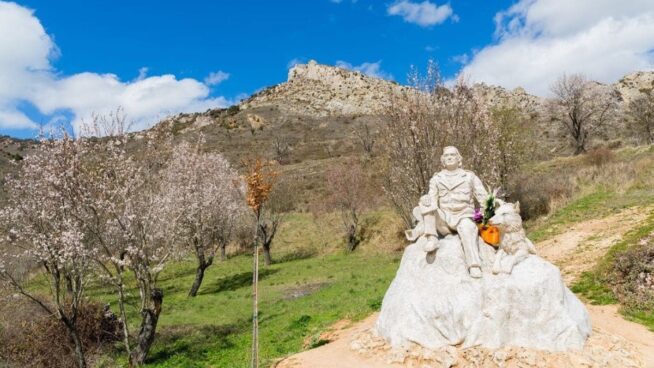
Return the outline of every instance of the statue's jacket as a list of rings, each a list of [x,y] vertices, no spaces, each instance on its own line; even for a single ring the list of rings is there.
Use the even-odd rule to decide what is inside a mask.
[[[434,175],[431,179],[429,185],[429,191],[425,199],[426,203],[428,198],[428,206],[421,206],[421,212],[425,215],[429,213],[435,213],[441,218],[436,221],[442,220],[451,230],[455,230],[461,219],[473,217],[475,205],[474,200],[476,199],[479,204],[483,204],[486,199],[488,194],[482,182],[472,171],[458,169],[453,171],[443,170]]]

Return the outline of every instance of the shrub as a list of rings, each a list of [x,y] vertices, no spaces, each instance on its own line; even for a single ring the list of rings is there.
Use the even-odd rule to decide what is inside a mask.
[[[614,292],[623,304],[628,307],[639,309],[651,310],[654,306],[654,233],[644,239],[637,245],[617,254],[613,263],[612,270],[610,274],[609,281]]]
[[[508,200],[512,202],[519,201],[520,203],[521,215],[524,220],[532,219],[550,213],[552,201],[570,198],[573,193],[573,184],[567,175],[551,175],[551,173],[546,174],[528,175],[520,175],[515,177],[509,184],[507,189],[508,195]]]
[[[10,314],[11,318],[6,317],[0,330],[0,357],[6,360],[9,365],[37,367],[69,367],[76,366],[72,343],[67,331],[55,317],[46,314],[32,304],[19,302],[14,300],[10,303],[2,306],[3,313]],[[102,347],[122,339],[122,325],[114,315],[98,303],[88,303],[80,307],[77,322],[78,331],[87,356],[97,353]]]
[[[588,151],[584,157],[584,161],[586,164],[595,166],[599,167],[604,165],[612,161],[614,157],[613,153],[610,149],[603,147],[599,147]]]

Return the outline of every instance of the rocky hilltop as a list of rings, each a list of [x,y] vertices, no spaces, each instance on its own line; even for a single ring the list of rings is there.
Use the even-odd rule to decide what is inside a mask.
[[[270,123],[270,114],[258,114],[264,111],[276,111],[278,116],[299,117],[318,120],[339,117],[377,116],[382,120],[385,109],[390,105],[390,95],[407,91],[410,87],[400,85],[395,82],[368,76],[356,71],[352,71],[333,66],[321,65],[314,61],[304,64],[298,64],[289,70],[287,81],[260,91],[230,109],[230,116],[245,113],[245,117],[241,120],[254,129],[261,129]],[[529,94],[522,87],[509,90],[502,87],[478,83],[473,86],[473,91],[490,106],[516,106],[531,114],[542,114],[545,98]],[[606,85],[597,82],[595,87],[615,89],[623,107],[645,90],[654,88],[654,72],[633,72],[614,84]],[[183,114],[163,121],[163,125],[169,125],[171,121],[180,122],[190,128],[200,128],[217,122],[231,128],[238,125],[238,118],[225,120],[217,118],[224,115],[214,110],[199,114]],[[185,124],[192,120],[194,124]]]
[[[359,72],[319,64],[311,60],[308,64],[298,64],[289,70],[287,82],[278,85],[264,90],[245,101],[239,106],[243,109],[268,106],[275,106],[284,112],[289,113],[322,117],[333,115],[373,115],[382,113],[389,103],[390,92],[399,92],[408,89],[393,82],[367,76]]]
[[[624,104],[627,104],[644,92],[654,89],[654,72],[644,72],[640,71],[625,75],[623,78],[616,83],[612,85],[619,93]]]
[[[311,60],[308,64],[298,64],[289,70],[288,81],[264,90],[254,95],[240,105],[240,109],[268,106],[275,106],[286,112],[321,117],[332,115],[374,115],[383,114],[390,103],[389,95],[408,91],[410,87],[400,85],[395,82],[367,76],[359,72],[320,64]],[[519,88],[509,91],[501,87],[487,85],[482,83],[474,85],[474,92],[481,96],[483,100],[492,105],[516,105],[531,110],[536,109],[541,100],[538,96],[529,95],[524,89]]]

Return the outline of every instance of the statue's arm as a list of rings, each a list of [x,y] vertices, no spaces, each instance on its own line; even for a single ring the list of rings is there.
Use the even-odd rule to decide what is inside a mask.
[[[485,187],[482,182],[477,176],[473,174],[472,187],[475,198],[479,204],[483,206],[488,196],[488,193]]]
[[[429,240],[425,246],[427,252],[432,251],[437,248],[437,242],[434,238],[437,236],[436,219],[436,212],[438,208],[438,187],[435,178],[432,178],[429,183],[429,189],[427,194],[421,197],[420,204],[420,210],[423,215],[424,227],[423,233]]]

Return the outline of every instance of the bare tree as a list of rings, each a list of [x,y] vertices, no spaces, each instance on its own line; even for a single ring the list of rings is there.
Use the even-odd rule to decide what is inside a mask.
[[[574,74],[569,76],[564,74],[552,84],[551,91],[554,97],[547,102],[548,114],[551,121],[561,124],[573,142],[575,155],[585,152],[589,137],[597,132],[614,116],[617,103],[615,93],[608,88],[600,85],[595,85],[584,76],[580,74]]]
[[[654,89],[649,89],[642,93],[628,104],[627,111],[631,124],[644,136],[645,140],[648,144],[654,144]]]
[[[267,267],[273,262],[271,253],[271,249],[273,241],[278,232],[279,228],[286,218],[288,212],[292,210],[294,206],[294,194],[292,188],[292,177],[280,177],[277,181],[265,205],[262,209],[258,228],[258,232],[264,256],[264,263]]]
[[[363,150],[367,157],[372,157],[373,153],[373,149],[377,139],[374,132],[372,132],[368,124],[364,123],[360,128],[354,129],[354,133],[358,140]]]
[[[487,185],[496,185],[499,181],[499,170],[495,158],[499,156],[499,131],[490,117],[489,107],[461,78],[451,89],[443,85],[436,64],[430,61],[426,74],[422,75],[413,68],[408,78],[411,86],[400,93],[390,91],[390,104],[386,112],[388,123],[382,128],[380,136],[381,158],[383,162],[382,180],[385,193],[397,212],[402,218],[408,228],[413,226],[412,210],[421,195],[427,192],[429,180],[434,173],[440,169],[440,156],[444,147],[451,145],[457,146],[465,160],[464,165],[478,174]]]
[[[349,161],[342,164],[336,165],[328,169],[325,175],[329,194],[326,200],[326,209],[338,211],[340,215],[342,227],[345,235],[346,246],[348,251],[354,251],[361,241],[361,228],[363,211],[371,207],[373,203],[374,198],[369,180],[360,164],[355,161]]]
[[[292,147],[290,143],[287,138],[275,136],[272,143],[274,152],[274,158],[282,165],[286,164],[290,162],[290,156]]]
[[[536,146],[530,119],[517,107],[504,107],[495,108],[491,112],[491,118],[498,131],[498,149],[499,156],[494,158],[497,164],[499,179],[499,185],[505,192],[509,189],[511,175],[519,171],[523,164],[533,159],[539,152],[533,148]]]

